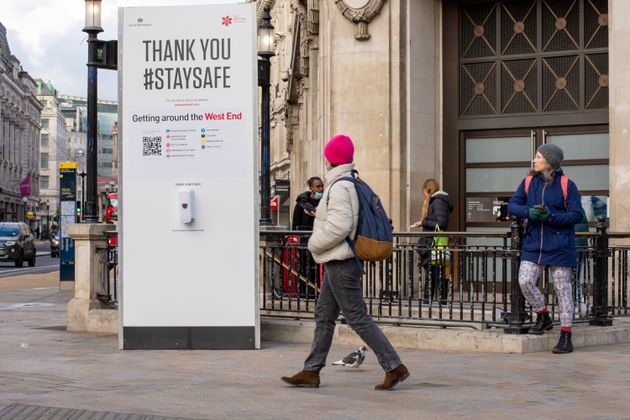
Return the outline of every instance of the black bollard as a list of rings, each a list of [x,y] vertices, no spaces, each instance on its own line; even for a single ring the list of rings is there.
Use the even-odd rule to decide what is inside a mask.
[[[608,235],[606,227],[606,216],[600,215],[596,226],[597,236],[594,240],[595,244],[594,267],[594,301],[590,318],[589,324],[595,326],[611,326],[613,322],[612,318],[609,314],[608,307]]]
[[[523,235],[523,220],[515,216],[512,216],[511,229],[511,243],[512,247],[511,272],[511,281],[510,302],[511,308],[508,317],[508,323],[504,328],[504,333],[509,334],[527,334],[530,327],[525,325],[526,314],[525,307],[525,299],[522,293],[518,280],[518,274],[520,265],[521,249],[521,239]]]

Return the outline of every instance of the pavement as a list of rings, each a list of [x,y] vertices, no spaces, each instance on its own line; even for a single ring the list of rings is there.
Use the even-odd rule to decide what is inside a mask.
[[[59,292],[52,276],[38,280],[13,279],[13,285],[1,287],[8,279],[0,280],[0,419],[99,418],[154,418],[158,416],[198,419],[248,418],[257,419],[292,419],[306,417],[320,419],[518,418],[630,419],[630,344],[576,348],[573,354],[555,356],[549,352],[522,354],[498,354],[400,349],[400,355],[412,375],[393,392],[377,392],[372,387],[383,379],[383,373],[370,351],[360,371],[330,365],[322,371],[322,386],[318,389],[291,388],[280,381],[280,376],[297,373],[308,351],[308,345],[263,341],[261,350],[237,351],[119,351],[117,336],[65,332],[66,303],[72,296],[67,292]],[[334,345],[328,362],[339,359],[355,348]]]

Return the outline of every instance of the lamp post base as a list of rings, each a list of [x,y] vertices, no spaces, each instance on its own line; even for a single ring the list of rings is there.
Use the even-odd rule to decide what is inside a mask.
[[[504,333],[505,334],[515,334],[517,335],[528,334],[529,332],[530,327],[522,326],[516,326],[511,325],[503,327]]]
[[[609,317],[603,317],[601,318],[597,318],[589,320],[589,325],[592,326],[612,326],[613,324],[613,319]]]

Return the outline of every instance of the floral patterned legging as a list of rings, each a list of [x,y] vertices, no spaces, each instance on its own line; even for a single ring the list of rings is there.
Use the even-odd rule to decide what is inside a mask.
[[[572,296],[572,280],[573,270],[569,267],[551,266],[551,274],[553,281],[556,296],[558,300],[560,315],[561,326],[571,327],[574,312],[574,306]],[[522,261],[520,265],[519,274],[519,283],[522,291],[528,303],[532,305],[534,311],[540,311],[546,308],[543,295],[537,286],[537,281],[545,266],[526,261]]]

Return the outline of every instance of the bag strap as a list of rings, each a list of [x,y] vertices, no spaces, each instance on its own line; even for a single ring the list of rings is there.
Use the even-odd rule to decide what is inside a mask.
[[[328,193],[326,197],[326,204],[328,207],[329,201],[329,197],[333,186],[339,181],[345,180],[353,182],[355,186],[358,181],[358,171],[352,169],[352,176],[348,176],[337,178],[328,188]],[[356,254],[355,247],[355,241],[351,239],[348,234],[345,240],[355,255],[355,259],[360,269],[362,274],[364,273],[364,269],[363,264]],[[357,178],[354,177],[356,172]]]
[[[564,206],[567,211],[568,209],[567,205],[568,189],[568,183],[569,179],[566,175],[562,175],[560,178],[561,186],[563,194],[564,202]],[[524,188],[526,196],[528,193],[529,188],[532,181],[533,177],[532,175],[528,175],[525,179],[525,183]]]
[[[524,185],[526,196],[528,193],[528,191],[533,178],[533,176],[532,175],[528,175],[525,179],[525,187]]]
[[[328,193],[326,197],[326,202],[327,206],[329,202],[329,197],[332,190],[332,187],[338,182],[344,180],[350,181],[356,184],[357,180],[356,178],[347,176],[345,177],[341,177],[336,179],[328,188]]]
[[[568,190],[568,182],[569,180],[567,176],[563,175],[562,175],[560,180],[561,182],[561,186],[563,194],[565,210],[568,210],[567,204]]]

